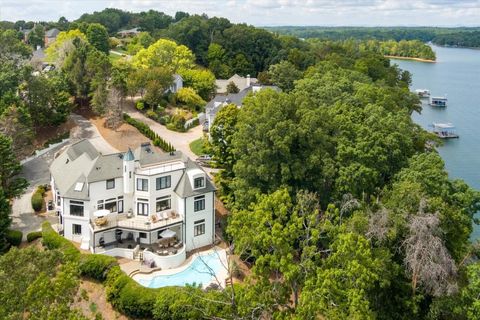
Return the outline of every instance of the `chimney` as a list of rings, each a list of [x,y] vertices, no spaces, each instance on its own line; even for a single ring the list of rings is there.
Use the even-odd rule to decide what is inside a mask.
[[[248,73],[246,81],[246,86],[249,87],[250,87],[251,83],[250,75]]]

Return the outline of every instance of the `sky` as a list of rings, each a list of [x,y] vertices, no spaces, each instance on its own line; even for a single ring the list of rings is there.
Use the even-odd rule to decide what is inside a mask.
[[[228,18],[232,22],[238,23],[242,22],[258,26],[301,25],[334,26],[480,26],[480,0],[335,0],[155,0],[0,0],[0,20],[8,20],[57,21],[61,16],[65,16],[70,21],[78,18],[81,14],[94,12],[110,7],[136,12],[154,9],[172,15],[177,11],[183,11],[200,14],[205,13],[209,16],[216,16]]]

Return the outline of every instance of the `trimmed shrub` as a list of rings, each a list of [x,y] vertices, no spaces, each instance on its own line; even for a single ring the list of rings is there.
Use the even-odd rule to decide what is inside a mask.
[[[37,187],[36,193],[40,193],[43,197],[45,195],[46,189],[47,189],[45,185],[41,185]]]
[[[37,212],[42,210],[44,200],[42,195],[38,190],[32,195],[31,202],[32,208]]]
[[[68,240],[63,237],[56,232],[48,221],[45,221],[42,225],[42,229],[43,245],[49,249],[58,249],[63,252],[66,258],[71,261],[78,261],[80,254],[79,250]]]
[[[87,276],[96,280],[103,281],[107,278],[108,273],[112,267],[118,265],[116,259],[110,256],[97,254],[87,254],[81,256],[79,268],[82,275]]]
[[[15,230],[7,230],[6,237],[6,239],[9,244],[13,246],[17,246],[17,247],[21,244],[23,236],[23,234],[21,231]]]
[[[136,109],[139,110],[143,110],[145,107],[145,105],[143,101],[137,101],[135,105]]]
[[[27,234],[27,241],[30,242],[31,242],[37,239],[42,237],[42,232],[40,231],[33,231],[35,232],[31,232]]]

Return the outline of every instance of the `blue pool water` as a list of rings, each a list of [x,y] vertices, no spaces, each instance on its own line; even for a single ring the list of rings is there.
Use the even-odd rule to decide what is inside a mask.
[[[191,264],[183,271],[170,275],[157,275],[148,280],[144,279],[138,279],[137,282],[146,287],[152,288],[156,288],[170,286],[184,286],[187,284],[209,284],[212,280],[212,271],[215,275],[224,268],[220,257],[221,257],[220,253],[214,252],[209,254],[195,257]]]

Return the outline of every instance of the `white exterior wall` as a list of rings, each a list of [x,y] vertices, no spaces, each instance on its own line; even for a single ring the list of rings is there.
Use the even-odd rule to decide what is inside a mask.
[[[88,209],[92,214],[91,218],[93,217],[93,213],[97,210],[97,205],[99,200],[104,200],[113,198],[117,198],[120,196],[124,196],[124,213],[125,211],[125,195],[123,191],[123,178],[115,178],[115,187],[112,189],[106,189],[106,180],[92,183],[89,184],[89,189],[90,205]]]
[[[210,192],[205,194],[205,209],[201,211],[194,212],[194,197],[190,197],[186,199],[186,210],[185,225],[186,243],[186,247],[187,251],[188,251],[208,245],[212,244],[214,240],[214,193]],[[205,234],[198,236],[194,236],[194,222],[203,219],[205,220]]]
[[[132,209],[135,215],[137,215],[137,199],[148,199],[149,207],[149,215],[156,213],[156,198],[171,195],[171,202],[172,210],[179,212],[176,199],[178,198],[174,190],[183,173],[182,169],[169,172],[150,176],[144,175],[135,175],[135,182],[134,180],[135,188],[134,195],[132,205]],[[171,177],[171,187],[166,189],[156,190],[156,179],[160,177],[168,176],[169,174]],[[137,178],[148,179],[148,192],[137,190]]]
[[[81,242],[82,238],[85,239],[89,239],[90,237],[89,215],[90,215],[89,207],[90,205],[89,201],[83,201],[84,205],[84,216],[76,216],[70,215],[70,200],[79,201],[83,200],[79,200],[62,198],[63,224],[64,233],[64,237],[70,240],[77,242]],[[82,231],[81,235],[73,235],[73,224],[77,224],[81,225]]]

